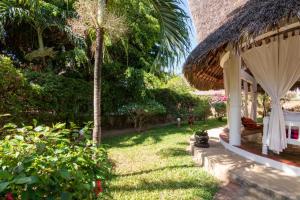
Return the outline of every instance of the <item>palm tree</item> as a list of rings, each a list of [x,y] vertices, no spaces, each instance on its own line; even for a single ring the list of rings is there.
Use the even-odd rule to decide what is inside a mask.
[[[45,57],[50,56],[50,57],[54,56],[54,52],[52,48],[46,48],[44,44],[44,39],[43,34],[46,29],[52,27],[56,27],[64,31],[66,28],[65,24],[66,18],[65,11],[60,8],[54,4],[47,1],[41,0],[0,0],[0,24],[4,24],[10,22],[18,23],[25,22],[31,25],[31,27],[37,32],[38,50],[33,51],[27,54],[26,58],[31,61],[32,59],[39,58],[43,58],[43,63],[45,66]]]
[[[107,11],[107,7],[110,2],[106,0],[78,0],[76,9],[79,15],[79,19],[74,21],[74,20],[70,22],[74,30],[82,34],[89,28],[94,28],[96,31],[96,46],[94,68],[94,119],[93,140],[94,144],[101,144],[101,72],[103,64],[104,34],[112,30],[116,33],[125,33],[124,22],[120,17],[113,17]],[[160,50],[157,56],[156,62],[154,66],[162,68],[158,65],[163,59],[164,66],[161,67],[170,67],[172,62],[177,61],[184,55],[190,47],[189,36],[188,18],[185,12],[181,7],[183,4],[181,0],[140,0],[147,4],[151,4],[156,17],[159,22],[161,29],[161,40],[159,44],[158,43]],[[116,7],[113,9],[123,9],[120,7]],[[116,1],[124,1],[122,0],[113,0]]]

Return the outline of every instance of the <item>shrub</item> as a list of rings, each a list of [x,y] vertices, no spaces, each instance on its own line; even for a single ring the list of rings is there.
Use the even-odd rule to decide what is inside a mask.
[[[215,111],[215,115],[219,120],[223,120],[221,119],[226,116],[226,101],[229,99],[225,96],[221,95],[215,95],[215,96],[211,98],[211,104]]]
[[[209,100],[206,98],[202,98],[204,99],[200,99],[199,102],[195,108],[194,107],[193,113],[196,118],[200,120],[207,120],[210,115],[211,117],[212,112],[211,111],[211,105],[209,104]]]
[[[40,126],[35,127],[29,126],[18,128],[16,125],[10,124],[5,126],[1,133],[5,137],[1,140],[0,147],[0,198],[11,192],[16,197],[23,199],[96,199],[96,192],[102,190],[99,197],[101,199],[108,195],[108,183],[111,173],[111,166],[105,149],[101,147],[96,147],[91,145],[87,128],[78,131],[75,127],[71,129],[66,129],[64,124],[58,124],[52,127]],[[94,182],[97,181],[96,188]]]
[[[92,104],[92,84],[81,79],[69,78],[62,76],[56,75],[51,73],[28,72],[24,73],[26,77],[31,84],[32,88],[34,88],[35,92],[31,99],[31,105],[33,109],[39,111],[39,113],[50,113],[57,118],[57,121],[63,121],[67,119],[72,120],[79,119],[84,112],[87,116],[91,116]],[[87,121],[90,119],[86,119]]]
[[[226,116],[226,104],[223,102],[216,102],[212,104],[213,108],[214,108],[216,113],[216,117],[220,120],[222,120],[222,118]]]
[[[166,85],[166,87],[172,90],[177,92],[178,93],[184,94],[185,93],[190,93],[193,89],[187,82],[183,77],[179,76],[174,76],[176,77],[171,78]]]
[[[28,92],[29,87],[26,83],[26,80],[21,72],[14,67],[12,62],[10,58],[0,55],[0,100],[1,98],[0,105],[0,114],[15,113],[17,113],[21,111],[22,107],[26,107],[26,103],[28,96],[26,95]]]
[[[177,117],[183,117],[189,114],[189,110],[195,106],[199,103],[199,98],[191,95],[192,94],[186,93],[179,93],[168,88],[163,88],[165,89],[156,89],[151,91],[152,94],[154,99],[165,107],[166,109],[167,114]]]
[[[133,120],[134,124],[134,128],[135,128],[139,131],[141,131],[145,122],[152,116],[164,114],[166,113],[166,110],[164,106],[157,102],[152,100],[148,100],[150,101],[139,103],[130,103],[121,107],[118,112],[122,115],[128,115]]]

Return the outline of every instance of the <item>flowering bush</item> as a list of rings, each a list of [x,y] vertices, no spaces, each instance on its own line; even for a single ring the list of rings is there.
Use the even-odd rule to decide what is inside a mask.
[[[105,149],[101,147],[96,147],[91,145],[88,127],[79,132],[74,125],[72,129],[66,129],[64,124],[58,124],[52,127],[40,126],[33,127],[29,126],[19,128],[15,125],[9,124],[2,129],[0,135],[4,135],[0,143],[0,199],[4,198],[9,199],[13,198],[18,199],[99,199],[107,197],[108,193],[108,182],[111,175],[111,166]]]
[[[227,96],[221,95],[214,95],[211,99],[211,104],[215,111],[215,113],[216,117],[220,120],[222,120],[222,119],[226,114],[226,101],[228,100]]]

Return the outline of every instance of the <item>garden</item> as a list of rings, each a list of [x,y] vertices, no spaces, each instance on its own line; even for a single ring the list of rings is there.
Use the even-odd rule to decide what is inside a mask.
[[[12,200],[17,199],[27,200],[38,199],[178,199],[212,199],[218,187],[218,183],[200,168],[195,167],[190,157],[185,150],[187,140],[196,129],[207,129],[223,125],[226,107],[222,96],[209,97],[196,95],[181,75],[175,75],[181,61],[190,49],[190,20],[183,6],[183,2],[175,0],[108,0],[0,0],[0,199]],[[122,130],[130,129],[132,134],[103,138],[103,133],[112,130]],[[148,125],[165,125],[169,125],[147,130]],[[171,125],[181,119],[181,126]]]

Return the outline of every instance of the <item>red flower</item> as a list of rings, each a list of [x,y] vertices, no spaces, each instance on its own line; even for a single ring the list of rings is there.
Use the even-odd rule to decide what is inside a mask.
[[[6,196],[5,200],[14,200],[13,196],[14,195],[10,192],[6,194]]]
[[[97,197],[101,192],[102,194],[103,190],[101,180],[97,180],[96,182],[96,186],[95,190]]]

